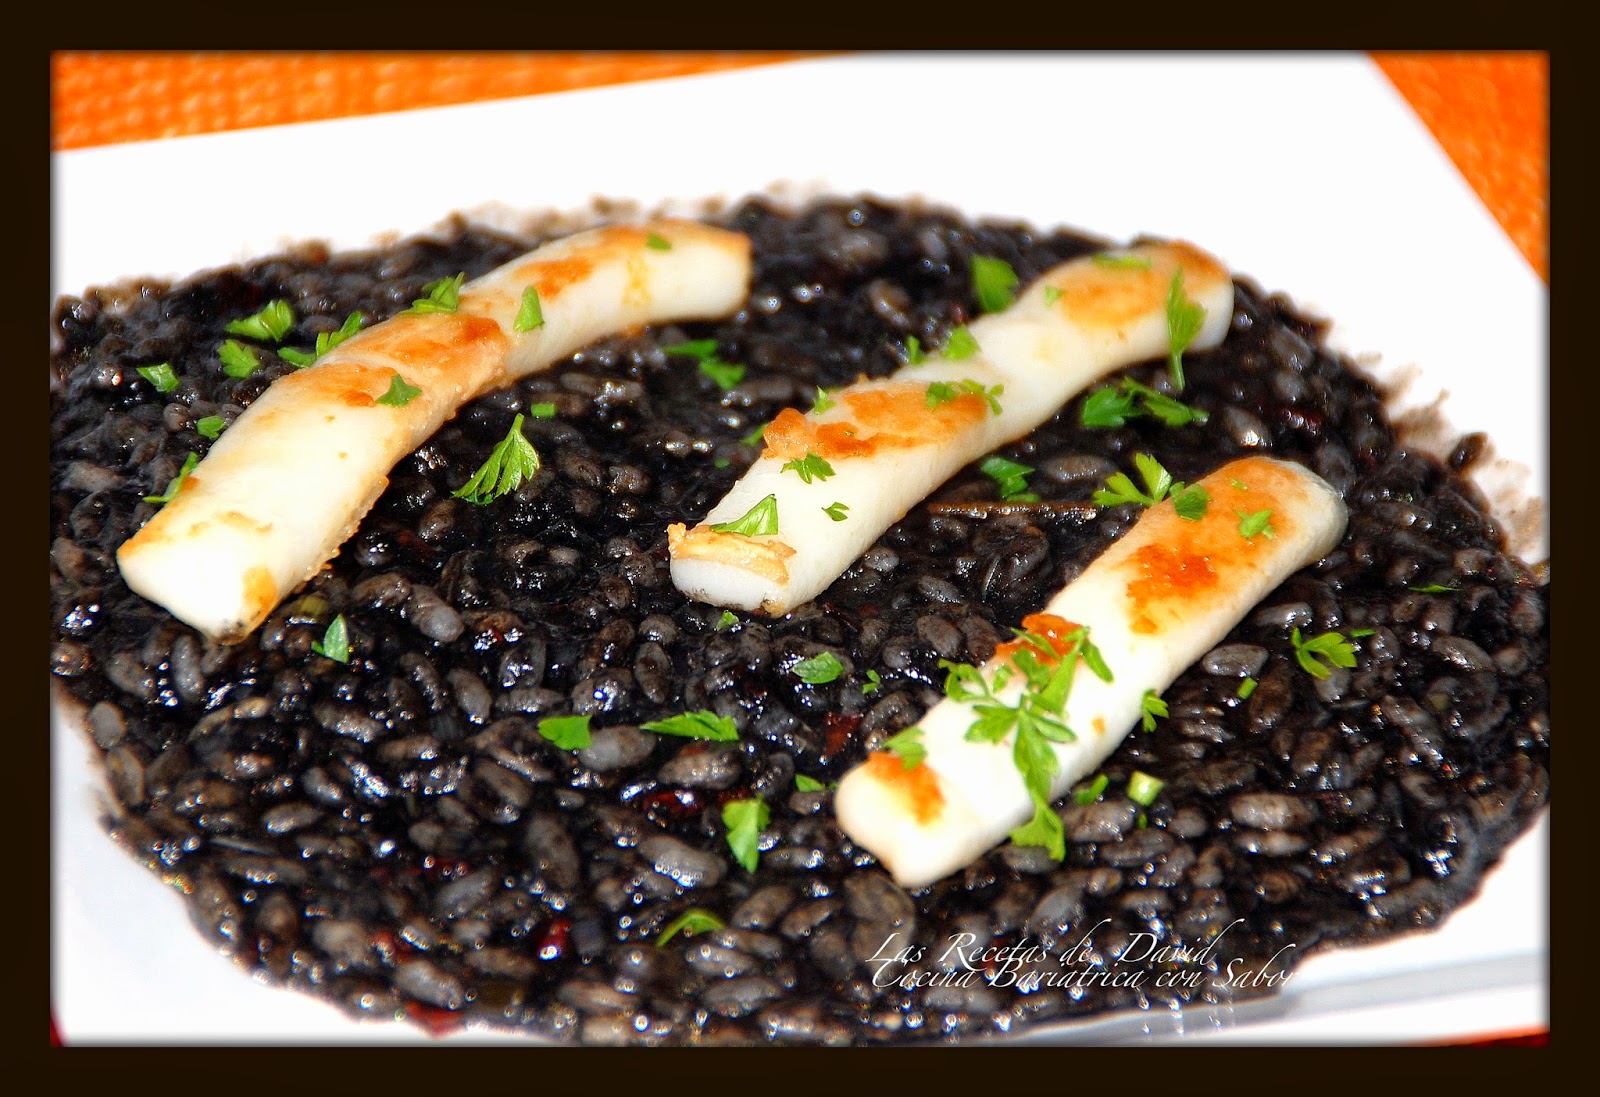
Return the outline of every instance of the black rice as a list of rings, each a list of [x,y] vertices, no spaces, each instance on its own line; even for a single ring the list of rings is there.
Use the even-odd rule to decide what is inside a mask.
[[[1460,472],[1408,450],[1384,416],[1380,390],[1321,344],[1321,326],[1242,279],[1224,347],[1189,357],[1187,401],[1210,413],[1205,426],[1082,428],[1079,400],[1003,455],[1031,466],[1042,505],[994,507],[996,485],[969,468],[892,529],[816,602],[770,622],[686,601],[666,578],[665,526],[700,519],[756,455],[740,438],[806,392],[897,369],[912,336],[929,348],[978,311],[967,268],[974,253],[1007,259],[1023,280],[1102,242],[871,201],[829,200],[790,214],[750,200],[725,219],[753,238],[757,275],[748,306],[732,319],[616,337],[467,408],[393,472],[389,488],[336,559],[238,647],[216,646],[125,588],[113,558],[190,451],[205,453],[198,418],[235,418],[287,364],[235,381],[215,358],[224,325],[281,296],[296,312],[289,344],[304,347],[356,309],[383,320],[441,276],[488,271],[537,243],[458,224],[448,237],[335,256],[315,248],[165,284],[58,301],[52,366],[52,674],[82,704],[120,802],[110,832],[188,894],[197,927],[245,967],[369,1017],[408,1016],[437,1030],[472,1023],[594,1043],[893,1043],[994,1033],[1098,1013],[1267,994],[1274,981],[1227,981],[1223,968],[1285,970],[1319,947],[1366,942],[1433,925],[1463,902],[1548,796],[1548,585],[1513,557]],[[1352,517],[1342,545],[1288,581],[1165,694],[1171,714],[1152,732],[1135,731],[1103,768],[1110,784],[1098,803],[1063,802],[1067,859],[1007,846],[936,885],[907,895],[834,825],[828,791],[798,791],[797,774],[828,785],[939,698],[941,657],[975,662],[1128,525],[1129,515],[1080,504],[1141,450],[1187,481],[1246,451],[1303,461],[1344,492]],[[545,468],[511,496],[479,508],[450,497],[531,403],[555,403],[557,417],[527,422]],[[1366,634],[1356,667],[1319,682],[1295,663],[1289,630]],[[754,875],[737,865],[724,840],[720,805],[756,795],[772,808]],[[730,747],[650,735],[639,724],[694,708],[733,718],[741,740]],[[749,375],[726,395],[662,347],[708,336]],[[595,740],[581,754],[558,750],[536,732],[540,717],[589,713]],[[311,653],[334,614],[350,623],[348,666]],[[835,682],[808,685],[789,668],[827,650],[847,669]],[[727,927],[656,941],[690,907],[714,913]],[[1134,769],[1167,781],[1148,810],[1123,796]],[[163,360],[181,381],[163,396],[135,368]],[[1198,950],[1223,933],[1225,945],[1187,969],[1168,945]],[[1150,362],[1129,375],[1164,389],[1165,368]]]

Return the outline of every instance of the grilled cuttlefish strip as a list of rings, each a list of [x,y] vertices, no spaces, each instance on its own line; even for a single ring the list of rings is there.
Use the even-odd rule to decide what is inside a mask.
[[[1183,671],[1219,642],[1251,608],[1297,570],[1329,553],[1343,535],[1347,516],[1341,497],[1321,479],[1300,466],[1254,456],[1230,463],[1198,482],[1212,496],[1202,519],[1181,518],[1170,498],[1146,510],[1137,523],[1049,602],[1041,615],[1024,621],[1029,630],[1050,634],[1085,626],[1113,679],[1107,683],[1080,663],[1060,717],[1076,739],[1051,746],[1058,763],[1049,793],[1052,800],[1095,771],[1140,719],[1146,690],[1163,691]],[[920,721],[925,758],[908,768],[900,755],[879,751],[843,778],[835,797],[839,822],[855,843],[873,852],[902,886],[919,888],[971,863],[1029,819],[1035,808],[1013,756],[1015,730],[998,743],[968,737],[978,719],[971,702],[946,698]],[[1247,538],[1239,515],[1256,515],[1270,509],[1269,526]],[[1013,705],[1023,693],[1020,675],[1015,675],[996,695]],[[1014,655],[1003,648],[981,669],[986,681]]]
[[[462,287],[455,313],[401,314],[354,336],[303,370],[280,378],[219,438],[169,502],[117,552],[128,586],[212,638],[236,642],[256,628],[279,602],[334,555],[384,489],[390,469],[429,437],[467,401],[559,361],[600,337],[651,324],[726,316],[747,297],[750,274],[749,242],[746,236],[688,221],[660,220],[648,224],[597,228],[543,246]],[[514,330],[527,287],[535,288],[544,323],[525,331]],[[402,407],[379,404],[397,374],[422,391]]]
[[[1191,349],[1209,349],[1221,342],[1231,322],[1233,292],[1229,273],[1214,258],[1182,242],[1128,248],[1123,263],[1108,266],[1083,257],[1040,276],[1007,310],[978,319],[968,328],[979,348],[967,357],[952,360],[950,350],[879,380],[864,380],[829,395],[833,404],[804,415],[788,408],[766,426],[764,453],[697,527],[670,526],[671,577],[689,598],[778,616],[819,595],[892,524],[964,465],[1047,422],[1070,398],[1107,373],[1169,352],[1167,302],[1176,271],[1182,269],[1184,291],[1206,314]],[[780,552],[753,553],[744,534],[711,531],[710,526],[735,520],[768,495],[777,496],[778,533],[753,539]],[[834,474],[806,478],[784,465],[811,457],[825,461]]]

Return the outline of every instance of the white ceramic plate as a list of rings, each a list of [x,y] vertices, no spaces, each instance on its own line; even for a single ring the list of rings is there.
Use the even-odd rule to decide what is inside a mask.
[[[922,197],[963,210],[1126,238],[1142,233],[1186,237],[1309,310],[1335,319],[1331,340],[1384,379],[1411,378],[1406,405],[1437,402],[1457,431],[1485,430],[1499,459],[1481,480],[1525,558],[1544,558],[1547,428],[1546,289],[1381,73],[1362,56],[899,56],[832,59],[573,93],[54,154],[53,287],[58,294],[141,275],[179,276],[317,237],[343,247],[427,229],[453,211],[584,210],[595,196],[633,200],[647,207],[772,189]],[[70,719],[53,726],[53,1011],[66,1042],[421,1042],[410,1026],[356,1023],[316,999],[255,983],[193,931],[180,897],[119,851],[101,832],[88,748]],[[1151,1040],[1377,1042],[1455,1039],[1547,1027],[1547,814],[1488,877],[1480,896],[1436,930],[1379,946],[1312,956],[1274,999],[1225,1010],[1127,1017],[1031,1035],[1030,1040],[1105,1042]],[[452,1040],[494,1042],[516,1037],[469,1032]]]

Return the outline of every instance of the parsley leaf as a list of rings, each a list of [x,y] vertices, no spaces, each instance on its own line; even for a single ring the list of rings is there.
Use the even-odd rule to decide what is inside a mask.
[[[1275,539],[1275,531],[1270,521],[1273,511],[1271,508],[1249,513],[1239,509],[1234,512],[1241,518],[1238,527],[1239,533],[1249,541],[1260,535],[1269,540]]]
[[[906,365],[917,365],[922,363],[926,360],[919,341],[915,335],[908,335],[905,340],[904,361]]]
[[[1103,774],[1098,774],[1088,787],[1078,790],[1074,795],[1074,802],[1080,806],[1086,806],[1097,801],[1108,786],[1110,780]]]
[[[219,415],[210,415],[197,420],[194,425],[197,432],[204,437],[215,440],[226,427],[228,423]]]
[[[277,352],[280,358],[300,368],[306,367],[359,332],[364,324],[364,314],[357,310],[349,315],[339,329],[333,332],[321,332],[316,338],[314,352],[306,352],[288,348],[282,348]]]
[[[1128,269],[1149,270],[1152,262],[1147,258],[1140,256],[1127,254],[1097,253],[1091,257],[1094,265],[1106,269]]]
[[[1040,846],[1045,848],[1053,859],[1059,861],[1064,859],[1064,824],[1048,801],[1034,797],[1034,815],[1028,823],[1011,831],[1008,835],[1014,844],[1020,846]]]
[[[768,494],[741,517],[732,521],[714,524],[710,528],[717,532],[728,532],[751,536],[758,536],[775,534],[779,531],[776,494]]]
[[[550,419],[555,417],[557,409],[555,404],[551,402],[542,402],[528,405],[527,414],[530,418],[541,419]]]
[[[1408,590],[1415,592],[1430,594],[1457,592],[1460,588],[1448,585],[1436,583],[1432,583],[1424,586],[1408,586]]]
[[[1319,679],[1326,679],[1330,676],[1332,667],[1352,668],[1356,666],[1355,647],[1338,631],[1330,631],[1313,638],[1303,640],[1299,628],[1293,628],[1291,637],[1295,650],[1296,659],[1306,672]]]
[[[376,403],[381,405],[397,407],[404,407],[424,391],[419,387],[411,385],[397,372],[393,376],[389,387],[385,394],[377,398]]]
[[[964,324],[952,330],[944,346],[939,353],[947,360],[960,360],[970,357],[980,349],[976,339]]]
[[[704,932],[711,932],[725,928],[725,924],[718,916],[699,908],[691,908],[667,925],[657,939],[656,944],[657,949],[663,947],[674,937],[681,933],[691,936]]]
[[[260,363],[255,350],[232,339],[223,342],[218,351],[218,356],[223,365],[224,373],[228,376],[239,379],[247,378],[259,368]]]
[[[523,291],[518,312],[514,320],[513,327],[515,332],[528,332],[543,326],[545,322],[542,311],[542,304],[537,288],[529,284]]]
[[[1206,515],[1211,497],[1209,491],[1198,484],[1185,486],[1180,483],[1174,485],[1171,495],[1175,509],[1181,518],[1192,521],[1199,521]]]
[[[840,501],[836,501],[826,507],[821,508],[833,522],[841,522],[847,519],[848,505]]]
[[[1027,477],[1035,469],[996,455],[986,459],[979,466],[980,471],[998,484],[1002,501],[1038,502],[1040,496],[1028,490]]]
[[[687,356],[702,359],[715,356],[718,344],[717,339],[705,339],[684,342],[660,348],[668,355]]]
[[[730,611],[724,609],[714,627],[718,631],[724,631],[735,626],[739,623],[738,617]]]
[[[336,616],[328,627],[321,642],[312,642],[311,647],[313,652],[334,661],[348,664],[350,657],[350,648],[347,622],[342,614]]]
[[[281,342],[294,323],[293,311],[287,301],[279,299],[270,302],[255,314],[249,317],[229,322],[225,328],[226,333],[264,341]]]
[[[986,388],[977,381],[970,379],[963,379],[957,382],[933,382],[928,385],[926,393],[926,404],[932,410],[963,395],[975,395],[985,399],[992,414],[999,415],[1002,410],[998,397],[1004,393],[1004,384],[997,384]]]
[[[764,434],[767,424],[764,423],[759,425],[746,435],[740,439],[740,444],[749,447],[755,447],[762,444]]]
[[[790,668],[790,672],[802,680],[810,684],[825,684],[836,680],[843,671],[843,665],[832,652],[826,651],[800,661]]]
[[[541,464],[540,456],[522,432],[524,416],[520,413],[515,416],[511,429],[473,476],[459,489],[453,492],[454,497],[479,505],[484,505],[514,490],[539,471]]]
[[[884,741],[880,749],[895,755],[900,759],[905,770],[913,769],[924,761],[927,752],[923,740],[923,729],[913,726],[902,731]]]
[[[864,696],[873,694],[881,688],[881,679],[879,675],[875,670],[869,669],[866,673],[867,683],[861,687]]]
[[[1156,729],[1156,718],[1166,718],[1169,714],[1168,704],[1158,695],[1154,689],[1147,689],[1141,699],[1141,717],[1143,729],[1148,732]]]
[[[1181,427],[1193,423],[1206,423],[1210,415],[1203,410],[1184,404],[1130,378],[1124,378],[1115,386],[1106,386],[1094,391],[1086,399],[1080,415],[1082,425],[1094,427],[1121,427],[1130,419],[1146,416],[1157,418],[1166,426]]]
[[[795,471],[802,481],[809,484],[816,480],[824,480],[835,475],[835,471],[829,462],[814,453],[808,452],[804,457],[786,462],[779,471]]]
[[[810,412],[819,414],[828,410],[835,406],[836,402],[828,391],[818,386],[816,390],[816,398]]]
[[[714,357],[706,357],[699,360],[698,365],[699,372],[714,382],[721,392],[727,392],[736,386],[743,380],[746,373],[746,366],[724,362]]]
[[[1145,807],[1150,806],[1164,788],[1165,782],[1136,770],[1129,778],[1127,797],[1135,803]]]
[[[1003,259],[973,255],[970,266],[973,286],[981,308],[986,313],[1000,311],[1010,306],[1014,300],[1014,291],[1019,279],[1011,265]]]
[[[144,496],[144,501],[157,505],[163,505],[175,499],[180,491],[183,483],[199,462],[199,456],[191,451],[187,456],[176,477],[171,480],[163,494],[155,496]]]
[[[1236,692],[1237,697],[1243,700],[1247,700],[1255,691],[1259,683],[1254,677],[1246,677],[1240,684]]]
[[[1105,488],[1097,490],[1093,496],[1093,502],[1103,506],[1113,506],[1129,503],[1138,503],[1147,507],[1156,506],[1174,485],[1171,476],[1153,457],[1139,452],[1135,457],[1135,463],[1148,491],[1140,492],[1125,473],[1116,473],[1107,479]]]
[[[1043,297],[1045,305],[1050,305],[1056,302],[1062,296],[1062,292],[1060,288],[1053,285],[1046,285],[1043,290]]]
[[[688,738],[716,741],[738,741],[737,727],[732,720],[709,711],[702,710],[685,713],[639,725],[642,730]]]
[[[759,843],[760,833],[770,820],[770,810],[766,802],[758,798],[728,801],[722,808],[722,821],[727,829],[726,840],[737,861],[749,873],[755,873],[759,858]]]
[[[646,246],[654,250],[671,250],[672,245],[669,241],[657,234],[653,232],[647,235]]]
[[[1185,384],[1182,363],[1182,354],[1191,345],[1204,323],[1206,312],[1202,306],[1188,298],[1183,285],[1183,271],[1180,266],[1175,272],[1170,286],[1166,307],[1166,316],[1168,329],[1169,361],[1175,386],[1180,393],[1184,390]]]
[[[1085,400],[1080,415],[1082,425],[1091,427],[1115,428],[1124,426],[1128,419],[1137,417],[1140,413],[1135,404],[1135,396],[1125,389],[1119,390],[1118,386],[1106,386],[1092,392]]]
[[[164,362],[156,365],[137,367],[138,374],[151,384],[158,392],[163,394],[171,392],[179,386],[179,380],[169,364]]]
[[[536,728],[542,737],[561,749],[574,751],[586,748],[591,744],[590,715],[570,715],[542,718]]]
[[[798,791],[805,792],[823,791],[827,787],[824,783],[803,774],[797,774],[795,778],[795,786]]]
[[[410,308],[399,315],[444,313],[453,314],[458,310],[460,290],[465,279],[465,272],[426,284],[424,288],[425,297],[415,300]]]

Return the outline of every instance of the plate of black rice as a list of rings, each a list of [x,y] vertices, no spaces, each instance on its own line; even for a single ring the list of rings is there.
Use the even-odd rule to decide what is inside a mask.
[[[1093,193],[1052,206],[958,179],[915,200],[883,169],[822,180],[824,191],[710,199],[691,208],[752,237],[757,272],[747,307],[730,320],[649,330],[593,346],[555,369],[471,404],[403,465],[345,550],[242,645],[214,645],[122,586],[113,557],[190,450],[203,450],[200,420],[237,415],[287,365],[232,379],[215,358],[225,324],[281,297],[306,344],[356,310],[382,320],[440,276],[481,273],[581,220],[629,218],[636,207],[612,202],[563,219],[520,211],[580,208],[556,178],[543,199],[374,243],[299,222],[331,244],[281,247],[298,215],[286,210],[227,255],[155,251],[116,278],[70,256],[52,318],[52,675],[56,696],[56,1008],[67,1040],[238,1038],[399,1041],[438,1038],[668,1044],[1126,1040],[1210,1032],[1268,1039],[1289,1000],[1335,1038],[1390,1010],[1448,1015],[1472,983],[1516,1024],[1541,998],[1543,863],[1524,835],[1548,797],[1548,575],[1537,508],[1502,493],[1514,459],[1539,467],[1514,408],[1488,436],[1476,430],[1474,373],[1451,373],[1448,427],[1399,420],[1392,347],[1413,348],[1341,298],[1342,274],[1297,282],[1251,231],[1176,222],[1189,208],[1151,186],[1143,221]],[[1139,450],[1186,479],[1250,451],[1301,460],[1345,493],[1352,524],[1340,548],[1281,587],[1168,692],[1169,718],[1127,740],[1103,770],[1113,790],[1141,769],[1167,781],[1145,818],[1123,797],[1060,805],[1070,840],[1063,862],[1011,845],[932,887],[905,893],[833,824],[827,786],[940,697],[939,659],[977,660],[1121,529],[1074,506]],[[914,510],[816,602],[772,621],[686,601],[665,577],[665,525],[702,516],[754,456],[748,432],[814,390],[897,369],[908,336],[932,346],[975,311],[969,259],[994,255],[1027,277],[1106,243],[1170,231],[1211,247],[1238,271],[1234,326],[1221,349],[1194,357],[1187,398],[1210,416],[1199,429],[1083,427],[1079,400],[1002,455],[1029,466],[1039,506],[995,507],[995,483],[969,468]],[[555,404],[527,433],[546,460],[538,476],[490,511],[451,498],[520,410]],[[907,63],[854,60],[661,86],[701,111],[734,83],[767,95],[802,82],[903,80]],[[619,104],[577,96],[389,120],[414,136],[526,118],[585,125]],[[1315,679],[1296,666],[1288,631],[1371,628],[1359,666]],[[717,820],[721,803],[752,796],[770,805],[756,873],[734,863]],[[712,709],[740,726],[736,745],[669,742],[638,725],[690,709]],[[662,348],[707,337],[747,372],[728,390],[686,372]],[[729,191],[713,181],[658,195],[589,165],[588,193],[627,194],[640,205]],[[594,742],[574,755],[535,734],[541,715],[589,714]],[[1358,65],[1306,67],[1301,97],[1365,87]],[[310,655],[334,614],[349,621],[358,657],[338,667]],[[249,152],[249,134],[125,152],[160,157]],[[1012,77],[1058,91],[1092,75],[1053,61]],[[805,683],[792,667],[828,651],[851,671],[830,683]],[[388,137],[344,123],[308,129],[305,146]],[[1327,270],[1359,265],[1321,227],[1306,232]],[[467,188],[425,214],[379,226],[401,231],[481,200]],[[67,186],[57,236],[73,257],[81,199]],[[1500,335],[1524,350],[1540,336],[1513,304]],[[1212,83],[1271,84],[1272,70],[1216,66]],[[743,171],[806,178],[758,146]],[[182,383],[163,394],[136,370],[166,360]],[[1448,347],[1414,356],[1423,399]],[[1459,223],[1422,230],[1496,255]],[[1515,294],[1532,274],[1488,266]],[[1233,196],[1225,182],[1189,178],[1187,189]],[[977,78],[980,62],[946,60],[944,72]],[[1392,252],[1362,273],[1392,278]],[[1128,375],[1159,386],[1157,362]]]

